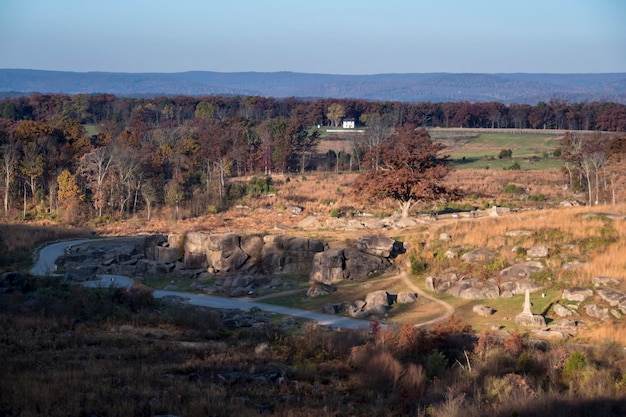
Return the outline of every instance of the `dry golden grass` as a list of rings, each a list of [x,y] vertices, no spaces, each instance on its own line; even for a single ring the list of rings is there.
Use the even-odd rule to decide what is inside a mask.
[[[605,323],[592,327],[581,332],[581,338],[591,343],[599,343],[608,341],[615,342],[623,346],[626,346],[626,326],[621,323],[612,322],[610,323]]]
[[[552,253],[545,261],[547,267],[553,271],[556,280],[552,283],[557,289],[570,286],[592,287],[591,278],[595,276],[607,276],[622,280],[619,290],[626,291],[626,220],[611,220],[604,214],[626,215],[626,204],[611,206],[581,207],[526,211],[497,217],[437,222],[436,227],[427,232],[428,239],[436,239],[441,232],[452,235],[452,245],[468,248],[487,248],[499,254],[500,258],[515,263],[525,258],[519,258],[514,249],[517,245],[527,249],[536,245],[547,245]],[[589,324],[588,329],[581,331],[579,335],[583,341],[600,342],[607,340],[626,345],[626,324],[623,319],[611,319],[605,322],[598,322],[586,316],[583,320]],[[514,230],[527,230],[533,232],[530,237],[507,237],[505,232]],[[580,261],[582,266],[566,272],[563,267],[568,261]],[[412,240],[419,240],[418,236],[412,236]],[[459,311],[465,311],[462,306],[458,306]],[[419,236],[425,236],[423,231]]]
[[[601,275],[624,278],[626,270],[626,229],[626,222],[622,220],[609,221],[600,216],[593,216],[598,213],[612,213],[626,216],[626,204],[612,206],[564,208],[544,210],[536,210],[509,214],[502,217],[488,217],[477,219],[448,222],[438,227],[436,234],[443,232],[453,235],[454,244],[470,247],[484,247],[499,252],[509,260],[516,255],[512,250],[514,246],[521,246],[527,249],[535,245],[544,244],[550,247],[554,251],[557,247],[564,255],[585,261],[585,265],[578,270],[574,280],[575,284],[589,284],[591,277]],[[531,231],[531,236],[518,238],[505,236],[507,232],[520,229]],[[586,251],[581,245],[593,238],[597,239],[597,245]],[[609,230],[605,225],[605,221],[611,225]],[[607,239],[607,244],[603,246],[603,239]],[[608,240],[612,236],[616,242]],[[611,236],[605,236],[609,232]]]
[[[515,170],[480,170],[468,169],[466,170],[457,170],[452,172],[446,182],[446,185],[459,188],[469,195],[475,195],[495,198],[503,194],[505,187],[509,184],[514,184],[525,189],[528,194],[543,194],[548,197],[559,198],[564,198],[566,195],[562,187],[565,183],[562,172],[555,170],[527,171]]]

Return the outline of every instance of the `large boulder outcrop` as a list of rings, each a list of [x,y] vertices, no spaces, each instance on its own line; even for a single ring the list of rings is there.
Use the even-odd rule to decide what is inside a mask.
[[[548,257],[549,253],[549,248],[546,246],[542,245],[538,245],[530,248],[527,252],[527,256],[531,257],[532,258],[544,258]]]
[[[491,307],[484,305],[476,305],[472,308],[473,312],[481,316],[488,317],[492,315],[493,315],[494,311]]]
[[[206,255],[209,266],[215,272],[228,272],[238,270],[247,260],[249,256],[240,248],[240,236],[233,233],[226,233],[222,234],[213,234],[209,237],[208,242]]]
[[[603,286],[607,286],[614,287],[620,285],[620,280],[612,277],[604,276],[595,276],[591,278],[592,282],[596,287]]]
[[[339,248],[335,248],[322,252],[318,253],[313,257],[313,261],[310,276],[311,281],[318,282],[326,284],[330,284],[342,281],[349,276],[349,272],[346,270],[345,263],[344,249]]]
[[[366,235],[358,240],[355,247],[350,248],[334,247],[314,255],[309,275],[311,281],[330,284],[349,279],[354,280],[365,278],[373,274],[387,272],[393,265],[392,258],[403,251],[403,245],[383,236]]]
[[[399,243],[388,237],[381,235],[365,235],[358,238],[355,248],[364,253],[380,257],[384,257],[386,258],[394,256],[399,252]]]
[[[324,245],[321,241],[317,240],[281,235],[268,235],[264,236],[252,235],[241,236],[233,233],[223,233],[191,232],[186,234],[184,247],[185,251],[184,266],[188,268],[208,267],[211,272],[240,272],[270,274],[285,273],[296,273],[305,274],[309,272],[314,254],[324,250]]]
[[[347,279],[351,279],[353,280],[365,278],[372,274],[384,272],[390,268],[392,264],[388,257],[377,256],[362,252],[356,249],[348,248],[344,250],[345,264],[347,275]]]
[[[554,313],[560,317],[565,317],[570,316],[574,314],[573,311],[560,304],[554,304],[553,309]]]
[[[483,299],[498,298],[500,294],[499,288],[496,284],[489,282],[485,282],[469,279],[461,279],[456,285],[448,290],[447,293],[456,297],[475,300]]]
[[[467,252],[462,255],[461,260],[468,263],[475,264],[485,263],[490,261],[496,259],[496,255],[492,252],[486,249],[482,248],[478,248]]]
[[[527,278],[531,276],[531,274],[541,271],[544,267],[542,263],[537,261],[528,261],[511,266],[504,269],[500,272],[501,278],[506,279],[514,279]]]
[[[336,248],[319,253],[314,256],[310,274],[310,280],[326,283],[334,283],[349,279],[354,280],[364,278],[372,274],[385,272],[392,265],[389,259],[366,254],[358,250],[349,248],[346,249]]]
[[[318,240],[280,235],[281,236],[267,236],[263,237],[264,243],[261,253],[263,271],[269,273],[308,273],[315,255],[324,250],[324,244]]]
[[[626,293],[616,290],[608,288],[599,288],[597,291],[598,295],[604,300],[609,303],[611,307],[617,307],[624,313],[626,313]]]
[[[370,314],[379,315],[384,314],[387,310],[391,304],[389,299],[390,297],[389,293],[383,290],[371,292],[366,295],[364,310]]]
[[[453,271],[447,271],[436,277],[430,276],[426,278],[426,285],[429,290],[434,291],[440,292],[444,292],[455,286],[459,279],[458,275]]]
[[[605,320],[609,318],[608,308],[603,308],[599,307],[595,304],[587,304],[589,305],[585,305],[585,312],[588,316],[602,320]]]
[[[583,302],[589,297],[593,296],[593,292],[591,289],[580,287],[572,287],[567,289],[563,289],[562,298],[566,300],[571,301]]]

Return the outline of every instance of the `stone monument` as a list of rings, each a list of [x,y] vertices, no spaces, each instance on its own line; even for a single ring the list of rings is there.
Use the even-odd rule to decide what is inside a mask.
[[[518,314],[515,318],[515,323],[520,326],[537,327],[546,327],[545,318],[540,315],[534,315],[531,310],[530,295],[529,289],[526,289],[525,294],[525,299],[522,313]]]

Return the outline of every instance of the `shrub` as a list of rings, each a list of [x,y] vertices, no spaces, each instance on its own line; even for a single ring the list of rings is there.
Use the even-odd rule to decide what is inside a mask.
[[[564,365],[562,373],[564,379],[570,380],[583,371],[588,365],[586,356],[582,352],[576,351],[569,356]]]
[[[425,360],[425,364],[426,372],[429,378],[433,378],[442,374],[445,370],[448,363],[448,360],[443,353],[436,349],[427,356]]]
[[[505,260],[501,259],[494,259],[482,265],[482,267],[485,273],[489,275],[498,272],[507,267],[507,264]]]
[[[340,209],[338,208],[332,208],[330,212],[330,216],[334,218],[339,218],[341,214]]]
[[[513,194],[518,193],[522,191],[521,188],[514,184],[507,184],[505,187],[504,192],[509,194]]]
[[[537,195],[532,195],[528,197],[530,201],[540,202],[544,202],[547,201],[547,197],[543,194],[535,194]]]
[[[384,211],[379,211],[375,213],[374,212],[374,217],[379,219],[386,218],[391,216],[391,213]]]
[[[510,149],[502,149],[499,154],[498,157],[500,159],[510,159],[512,156],[512,150]]]
[[[272,184],[272,177],[268,176],[263,178],[256,178],[252,177],[247,185],[247,190],[249,195],[254,195],[264,193],[276,192],[276,190]]]
[[[422,273],[426,270],[427,266],[428,265],[414,254],[410,254],[410,270],[411,274],[416,275],[418,275]]]
[[[378,392],[388,393],[393,391],[398,386],[403,373],[404,367],[390,352],[383,351],[376,354],[367,361],[367,366],[363,367],[361,379],[365,386]]]

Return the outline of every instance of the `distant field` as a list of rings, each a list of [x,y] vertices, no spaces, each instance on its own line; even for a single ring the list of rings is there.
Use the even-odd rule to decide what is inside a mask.
[[[553,157],[553,153],[559,146],[560,134],[540,133],[506,133],[501,131],[496,133],[484,132],[466,132],[461,129],[455,129],[450,131],[430,133],[433,139],[446,145],[446,150],[456,167],[462,169],[494,169],[499,170],[508,168],[517,163],[522,170],[536,170],[560,168],[562,161]],[[365,139],[365,135],[346,132],[340,135],[322,135],[322,139],[318,147],[318,153],[326,153],[328,150],[350,152],[355,143]],[[501,151],[509,149],[512,151],[512,159],[502,159],[498,157]]]
[[[100,132],[97,126],[93,124],[84,124],[85,129],[88,136],[91,136],[98,135]]]
[[[560,167],[562,163],[559,159],[552,156],[554,151],[558,148],[560,135],[554,134],[520,133],[485,133],[463,134],[459,132],[439,132],[432,138],[446,145],[448,153],[458,168],[489,169],[507,169],[517,162],[521,169],[552,169]],[[509,149],[512,151],[512,159],[502,159],[498,157],[501,151]]]

